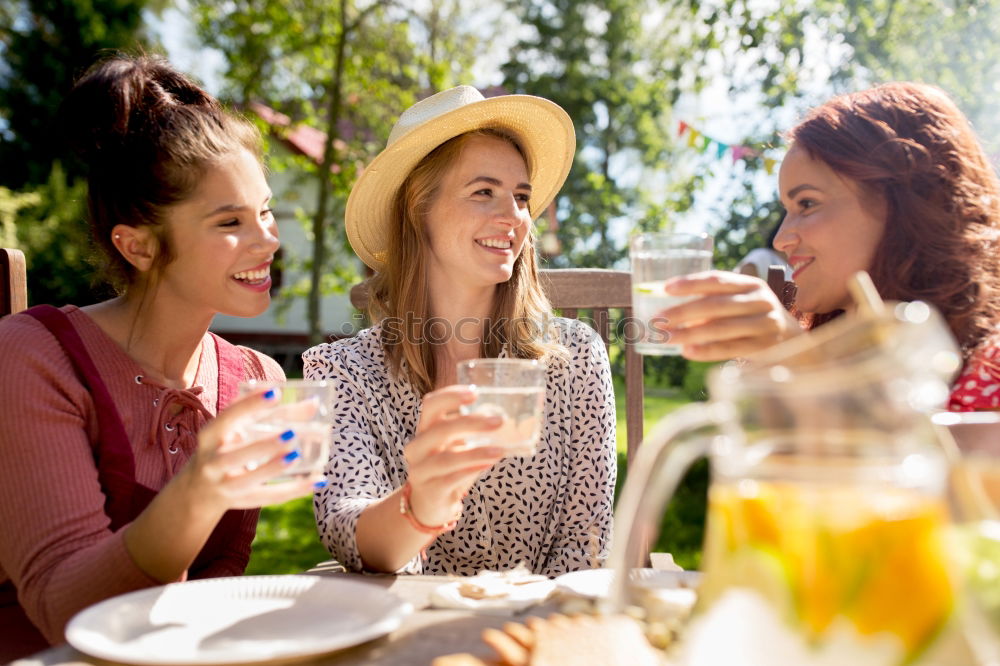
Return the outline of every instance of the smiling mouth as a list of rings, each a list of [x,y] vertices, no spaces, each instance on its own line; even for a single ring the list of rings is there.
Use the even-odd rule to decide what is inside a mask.
[[[474,241],[481,246],[494,249],[502,249],[509,250],[512,246],[512,241],[508,240],[490,239],[481,239]]]
[[[263,284],[269,279],[270,275],[269,266],[264,268],[247,271],[242,271],[235,274],[231,277],[246,284],[255,286]]]
[[[797,260],[793,263],[789,263],[792,269],[792,276],[793,280],[801,271],[813,262],[816,258],[809,258],[807,259]]]

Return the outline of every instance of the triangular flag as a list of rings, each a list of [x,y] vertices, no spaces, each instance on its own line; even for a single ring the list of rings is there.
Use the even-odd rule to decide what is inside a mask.
[[[684,133],[689,127],[687,123],[683,121],[679,121],[677,136],[679,137],[683,135]]]
[[[702,134],[697,130],[693,128],[690,128],[687,145],[693,148],[697,147],[698,141]]]
[[[774,167],[776,163],[776,160],[772,158],[765,158],[764,162],[766,173],[769,175],[773,174]]]
[[[737,145],[732,147],[732,159],[734,164],[739,160],[744,158],[748,150],[745,146]]]
[[[717,159],[722,159],[726,151],[729,149],[728,145],[718,141],[716,141]]]

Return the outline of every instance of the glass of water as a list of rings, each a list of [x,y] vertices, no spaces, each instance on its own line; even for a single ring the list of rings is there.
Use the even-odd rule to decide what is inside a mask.
[[[476,402],[462,407],[462,413],[495,414],[504,417],[500,428],[465,439],[469,447],[485,446],[501,446],[507,449],[507,455],[529,457],[534,455],[540,437],[543,414],[546,369],[544,363],[536,360],[516,359],[476,359],[459,363],[457,367],[458,383],[472,385],[476,395]]]
[[[251,381],[239,384],[240,396],[262,388],[275,389],[280,395],[273,406],[254,412],[242,427],[243,436],[248,442],[280,434],[289,430],[293,431],[296,437],[291,441],[299,455],[287,466],[283,474],[271,481],[283,481],[321,474],[329,457],[332,435],[332,422],[330,413],[333,397],[333,385],[326,381],[290,380],[284,383],[278,382]]]
[[[680,355],[682,346],[670,343],[669,333],[658,330],[651,325],[663,310],[693,298],[670,296],[665,292],[664,285],[669,278],[709,270],[712,266],[713,240],[707,233],[682,233],[652,232],[640,234],[632,238],[630,245],[630,258],[632,277],[632,298],[633,316],[639,321],[640,333],[636,346],[638,353],[648,355]]]

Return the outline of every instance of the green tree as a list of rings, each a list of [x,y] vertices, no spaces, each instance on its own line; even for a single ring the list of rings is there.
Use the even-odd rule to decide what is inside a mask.
[[[1,199],[20,202],[15,210],[4,210],[7,243],[13,243],[25,252],[29,269],[29,298],[34,302],[90,304],[104,293],[90,287],[94,272],[88,260],[89,236],[84,221],[85,186],[80,178],[81,169],[67,149],[65,138],[59,134],[59,105],[77,77],[106,49],[136,50],[151,45],[143,21],[143,10],[162,8],[166,0],[17,0],[0,4],[0,185],[5,186]]]
[[[320,295],[355,281],[353,254],[347,249],[345,234],[339,233],[346,198],[361,166],[381,148],[399,111],[415,102],[419,89],[449,85],[461,75],[469,56],[452,58],[457,49],[469,48],[469,38],[452,28],[458,9],[457,2],[432,1],[426,14],[410,10],[386,0],[363,4],[350,0],[302,0],[292,3],[264,0],[219,3],[212,0],[199,0],[195,4],[199,32],[205,43],[226,52],[230,93],[240,102],[262,101],[289,114],[295,120],[323,130],[327,138],[321,164],[304,159],[294,160],[294,166],[309,173],[318,185],[316,202],[307,219],[313,247],[311,258],[303,263],[310,274],[308,289],[303,290],[307,298],[310,338],[315,342],[322,341]],[[416,46],[410,32],[419,30],[425,47]]]
[[[889,80],[914,80],[938,85],[947,91],[974,123],[987,151],[995,156],[1000,149],[1000,120],[992,107],[1000,84],[1000,46],[995,37],[1000,26],[1000,2],[993,0],[818,0],[768,5],[750,0],[720,0],[698,3],[697,22],[709,28],[703,41],[705,49],[719,47],[725,71],[740,73],[730,84],[731,93],[750,95],[757,99],[761,110],[759,123],[743,142],[758,145],[780,145],[780,134],[805,110],[837,93],[861,89]],[[760,232],[781,218],[782,212],[775,196],[776,178],[767,187],[751,186],[755,174],[749,170],[732,198],[715,204],[725,222],[716,235],[717,245],[728,251],[727,262],[743,250],[762,244]]]
[[[147,8],[161,5],[163,1],[137,0],[16,0],[4,3],[0,16],[0,162],[0,183],[15,189],[48,181],[53,161],[58,159],[68,163],[65,142],[54,129],[59,127],[57,115],[61,101],[79,75],[106,49],[133,49],[147,47],[150,43],[143,24],[142,12]]]
[[[667,226],[673,212],[688,209],[699,178],[674,164],[672,107],[687,85],[700,86],[693,40],[682,36],[693,15],[685,3],[661,3],[644,0],[533,0],[529,2],[510,2],[509,7],[531,31],[512,48],[510,58],[503,68],[505,86],[512,92],[535,94],[552,99],[566,109],[576,124],[578,145],[574,166],[558,200],[559,234],[563,252],[555,261],[559,265],[610,266],[624,254],[622,233],[616,235],[613,223],[626,219],[643,228]]]
[[[22,249],[29,263],[28,278],[28,293],[31,303],[76,304],[88,304],[112,296],[110,288],[92,284],[91,277],[97,258],[90,241],[90,232],[85,220],[86,182],[79,178],[69,181],[60,163],[55,162],[46,183],[21,190],[18,194],[0,187],[0,222],[14,221],[14,240],[3,240],[4,244]]]

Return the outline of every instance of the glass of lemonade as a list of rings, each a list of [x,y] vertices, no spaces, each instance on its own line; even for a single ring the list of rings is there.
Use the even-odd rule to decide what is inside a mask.
[[[271,480],[277,482],[321,473],[329,457],[332,435],[330,410],[333,398],[333,385],[326,381],[290,380],[283,383],[256,381],[241,383],[239,389],[241,396],[262,388],[274,389],[280,393],[275,405],[253,413],[243,427],[243,437],[248,441],[278,435],[290,429],[295,435],[292,443],[300,455],[288,465],[284,474]]]
[[[637,235],[630,241],[630,260],[632,276],[632,297],[633,315],[641,324],[641,334],[635,349],[642,355],[679,355],[682,347],[670,343],[668,333],[658,330],[651,325],[663,310],[690,299],[686,297],[668,296],[663,287],[668,278],[709,270],[712,266],[713,241],[709,235],[704,233],[683,233],[651,232]]]
[[[472,386],[476,394],[476,402],[462,407],[462,413],[495,414],[503,416],[503,423],[499,429],[487,432],[480,436],[467,438],[466,442],[469,447],[493,445],[506,447],[510,456],[530,457],[534,455],[540,437],[544,406],[546,366],[538,360],[515,359],[474,359],[457,364],[458,383]]]

